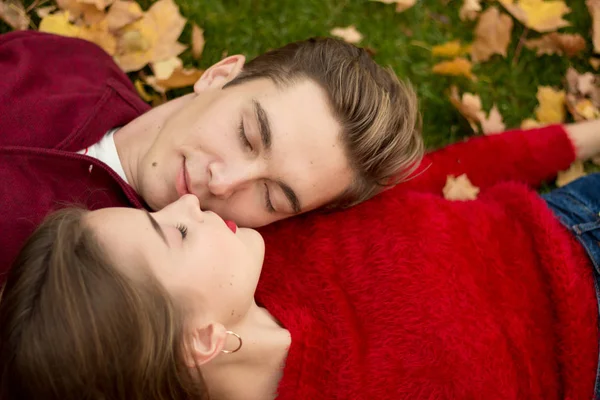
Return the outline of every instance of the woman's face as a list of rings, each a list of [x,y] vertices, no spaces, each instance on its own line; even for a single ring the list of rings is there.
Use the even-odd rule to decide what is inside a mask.
[[[187,195],[159,211],[151,214],[141,210],[126,208],[108,208],[90,212],[85,221],[97,235],[102,246],[121,271],[132,277],[143,277],[144,273],[151,272],[171,295],[191,311],[200,311],[204,316],[222,324],[226,327],[237,323],[243,318],[254,303],[254,295],[262,267],[264,252],[264,243],[261,236],[252,229],[238,228],[232,223],[226,222],[214,213],[202,211],[195,196]]]

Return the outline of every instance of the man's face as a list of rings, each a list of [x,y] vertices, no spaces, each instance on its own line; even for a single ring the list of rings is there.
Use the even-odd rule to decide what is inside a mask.
[[[257,79],[222,89],[237,71],[231,69],[231,64],[223,63],[223,70],[208,70],[195,87],[195,95],[167,119],[139,165],[140,193],[153,209],[158,210],[189,193],[197,196],[203,209],[212,211],[243,226],[257,227],[320,207],[338,196],[351,184],[352,174],[340,138],[340,124],[333,118],[322,89],[310,80],[302,80],[286,88],[279,88],[269,79]]]

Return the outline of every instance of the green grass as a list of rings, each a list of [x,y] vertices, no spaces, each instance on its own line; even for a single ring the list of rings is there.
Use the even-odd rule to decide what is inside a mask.
[[[429,148],[435,148],[461,139],[471,133],[468,125],[446,99],[450,84],[457,84],[461,91],[478,92],[487,110],[496,102],[508,127],[517,127],[524,118],[532,117],[537,101],[535,95],[539,85],[562,87],[564,74],[571,64],[581,72],[592,70],[587,61],[591,55],[591,20],[584,1],[569,1],[572,11],[566,18],[573,26],[560,32],[578,32],[588,40],[588,50],[577,59],[554,56],[536,57],[532,51],[524,48],[515,64],[513,59],[519,38],[523,32],[523,26],[516,20],[513,36],[507,57],[494,56],[491,61],[475,66],[473,71],[479,79],[476,83],[464,78],[447,77],[431,74],[431,67],[440,60],[431,56],[429,47],[459,38],[465,42],[472,41],[475,22],[463,22],[457,17],[462,0],[452,0],[447,6],[438,0],[419,0],[417,5],[403,13],[395,13],[395,6],[364,0],[206,0],[176,0],[184,16],[205,29],[206,46],[201,61],[195,62],[187,52],[183,58],[187,65],[206,67],[219,60],[225,54],[244,53],[248,58],[295,40],[327,35],[332,28],[354,24],[364,36],[361,45],[376,49],[375,59],[379,64],[391,66],[402,79],[409,79],[417,89],[424,121],[424,137]],[[191,28],[189,23],[180,39],[186,44],[190,41]],[[8,31],[8,27],[0,22],[0,32]],[[152,2],[140,1],[145,8]],[[535,37],[536,33],[530,32],[528,37]]]

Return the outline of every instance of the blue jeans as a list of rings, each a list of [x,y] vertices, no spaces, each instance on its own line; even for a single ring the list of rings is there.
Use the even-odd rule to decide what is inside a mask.
[[[594,281],[598,306],[600,311],[600,173],[595,173],[579,179],[561,188],[556,189],[549,193],[542,196],[564,226],[572,232],[585,249],[594,267]],[[596,376],[594,399],[600,400],[600,356]]]

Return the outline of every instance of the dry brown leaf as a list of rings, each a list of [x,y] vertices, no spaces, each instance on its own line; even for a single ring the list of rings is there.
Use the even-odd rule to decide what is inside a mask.
[[[476,77],[472,73],[472,63],[468,60],[462,57],[458,57],[450,61],[441,62],[433,66],[432,71],[433,73],[443,75],[459,76],[463,76],[476,81]]]
[[[539,104],[535,111],[536,117],[539,122],[547,124],[562,123],[565,119],[565,91],[557,91],[550,87],[540,86],[538,88],[537,97]]]
[[[107,7],[112,4],[115,0],[76,0],[78,3],[95,5],[94,6],[99,10],[104,11],[106,7]]]
[[[586,175],[583,162],[579,160],[573,163],[567,170],[558,172],[556,183],[556,187],[562,187],[575,180]]]
[[[449,98],[452,104],[467,120],[475,133],[479,133],[479,128],[477,124],[479,120],[482,106],[480,96],[469,93],[464,93],[461,98],[459,94],[457,86],[452,86]]]
[[[147,63],[163,61],[182,53],[187,47],[177,41],[182,31],[186,21],[180,14],[177,6],[173,0],[159,0],[151,6],[141,19],[123,28],[120,32],[115,60],[124,71],[128,72],[142,69]]]
[[[592,66],[594,70],[598,70],[600,67],[600,59],[592,57],[589,60],[590,65]]]
[[[27,30],[30,24],[30,19],[25,9],[21,0],[0,0],[0,20],[5,22],[15,30]]]
[[[39,7],[35,9],[36,13],[40,19],[42,19],[49,15],[56,10],[56,6],[47,6],[45,7]]]
[[[81,28],[70,23],[69,19],[71,14],[67,11],[61,11],[47,16],[41,20],[39,27],[39,31],[44,32],[70,37],[79,37],[80,32]]]
[[[81,3],[76,0],[55,0],[59,8],[64,11],[68,11],[72,22],[73,21],[77,20],[81,17],[83,17],[85,24],[91,25],[99,22],[105,18],[105,14],[103,10],[99,10],[94,4],[89,4]]]
[[[557,54],[562,56],[563,54],[569,57],[573,57],[585,49],[586,45],[585,39],[580,34],[561,34],[553,32],[536,39],[533,39],[525,41],[525,46],[530,49],[537,49],[536,56]]]
[[[467,45],[463,46],[459,40],[454,40],[443,44],[434,46],[432,49],[432,55],[437,56],[453,58],[462,55],[468,54],[471,50],[471,46]]]
[[[487,135],[500,133],[504,131],[506,127],[503,121],[502,115],[500,113],[496,105],[494,104],[486,118],[485,113],[481,112],[479,115],[479,121],[480,121],[483,133]]]
[[[361,33],[360,33],[353,24],[349,26],[344,28],[338,27],[331,30],[330,34],[338,37],[349,43],[355,44],[361,41],[363,37]]]
[[[550,32],[570,25],[567,21],[563,19],[563,16],[572,10],[567,6],[563,0],[499,0],[500,3],[519,21],[529,28],[539,32]]]
[[[513,22],[510,16],[500,12],[497,7],[490,7],[481,15],[479,20],[475,29],[475,34],[476,38],[472,46],[471,55],[473,62],[480,62],[488,61],[493,54],[499,54],[506,58],[507,49],[511,39],[511,34],[513,26]]]
[[[108,20],[108,26],[110,31],[116,31],[142,18],[144,14],[143,11],[138,3],[134,1],[117,0],[112,5],[106,15],[106,19]]]
[[[595,53],[600,53],[600,0],[586,0],[586,2],[590,15],[591,13],[593,23],[592,28],[592,39]]]
[[[201,57],[203,50],[205,45],[204,32],[197,24],[193,24],[192,31],[192,42],[191,49],[193,58],[198,59]]]
[[[442,191],[445,199],[453,201],[458,201],[475,200],[480,191],[480,189],[471,183],[466,174],[463,174],[455,178],[453,175],[448,175],[446,183]]]
[[[416,0],[371,0],[373,1],[380,2],[386,4],[396,4],[396,12],[402,12],[410,8],[416,4]]]
[[[178,68],[171,75],[168,79],[164,80],[157,80],[156,84],[166,89],[166,90],[186,87],[194,85],[196,82],[202,75],[204,71],[193,68],[190,69]]]
[[[464,21],[467,20],[475,20],[482,8],[480,4],[481,0],[463,0],[463,4],[459,11],[459,18]]]

